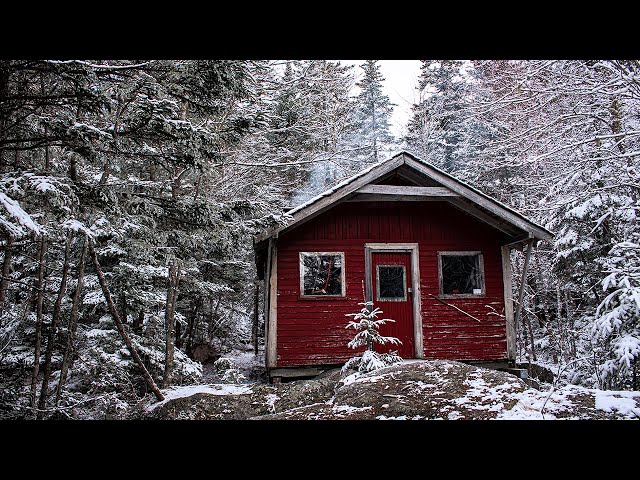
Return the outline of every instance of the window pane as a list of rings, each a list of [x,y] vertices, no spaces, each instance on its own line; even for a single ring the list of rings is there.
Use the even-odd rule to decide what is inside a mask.
[[[442,273],[442,280],[443,294],[477,294],[478,290],[482,288],[479,260],[479,255],[441,255]]]
[[[304,287],[304,295],[342,295],[342,290],[341,276],[342,272],[342,257],[339,255],[303,255]]]
[[[378,300],[405,300],[405,266],[399,266],[377,265],[378,283]]]

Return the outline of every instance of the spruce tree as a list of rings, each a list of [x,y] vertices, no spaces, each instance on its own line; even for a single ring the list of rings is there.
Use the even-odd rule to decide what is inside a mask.
[[[366,60],[361,66],[364,74],[363,78],[356,84],[361,90],[355,101],[354,120],[354,142],[359,158],[365,161],[378,161],[382,159],[380,153],[385,144],[391,143],[394,139],[390,131],[390,119],[395,105],[391,103],[387,95],[383,94],[383,83],[385,79],[381,72],[378,60]]]
[[[413,106],[413,115],[408,124],[408,132],[405,140],[409,148],[422,158],[449,171],[457,170],[464,159],[463,155],[467,120],[464,109],[467,103],[468,79],[463,73],[464,62],[457,60],[422,60],[421,75],[419,79],[420,101]]]
[[[361,357],[353,357],[346,362],[342,369],[344,371],[351,369],[355,369],[360,372],[367,372],[403,361],[396,351],[381,353],[375,352],[375,346],[394,345],[398,345],[402,343],[398,338],[380,335],[379,327],[389,322],[395,322],[395,320],[389,319],[378,319],[378,315],[383,312],[377,307],[373,309],[373,302],[367,301],[358,303],[363,307],[358,313],[346,314],[346,316],[353,317],[353,320],[349,321],[345,328],[352,328],[358,332],[348,344],[348,347],[352,349],[366,348]]]

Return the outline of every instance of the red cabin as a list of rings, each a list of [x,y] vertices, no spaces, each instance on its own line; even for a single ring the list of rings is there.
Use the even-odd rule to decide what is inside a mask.
[[[259,236],[255,245],[259,278],[265,278],[266,365],[270,378],[310,376],[343,363],[357,353],[347,347],[355,331],[345,329],[349,314],[359,311],[364,297],[383,311],[382,317],[396,320],[381,327],[381,334],[398,337],[402,342],[398,352],[402,358],[447,359],[513,365],[515,358],[515,335],[510,262],[510,250],[528,245],[527,252],[537,241],[552,239],[552,233],[513,210],[437,168],[404,151],[387,160],[376,164],[290,211],[292,219],[288,224]]]

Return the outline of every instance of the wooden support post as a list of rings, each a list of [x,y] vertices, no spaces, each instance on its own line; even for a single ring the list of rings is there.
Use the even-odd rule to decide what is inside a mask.
[[[520,283],[519,289],[518,300],[515,313],[513,320],[514,338],[514,351],[513,356],[515,362],[515,330],[516,326],[520,320],[521,316],[523,299],[524,295],[524,289],[526,281],[526,277],[528,270],[532,247],[533,245],[533,238],[528,242],[527,251],[523,268]],[[526,336],[526,331],[522,333]]]
[[[522,308],[522,304],[524,295],[524,289],[526,280],[533,242],[531,240],[528,244],[525,260],[521,277],[518,299],[518,302],[516,306],[516,310],[514,319],[516,324],[520,320]]]
[[[256,277],[254,284],[254,311],[252,329],[252,339],[254,350],[254,355],[258,356],[258,335],[259,313],[258,311],[259,307],[259,298],[260,282]]]
[[[269,295],[269,303],[267,321],[268,325],[268,329],[266,347],[266,363],[267,369],[275,367],[277,363],[277,246],[274,239],[270,238],[269,242],[270,256],[270,271],[268,283]]]
[[[512,281],[510,256],[511,248],[507,245],[501,247],[502,259],[502,267],[504,291],[505,318],[506,322],[506,332],[507,354],[507,358],[510,363],[515,364],[516,354],[516,341],[513,304]]]
[[[267,350],[269,330],[269,309],[270,299],[269,297],[270,293],[269,284],[271,273],[271,240],[269,240],[267,248],[267,256],[265,268],[264,278],[263,301],[264,336],[265,352],[265,366],[268,372],[267,357]]]

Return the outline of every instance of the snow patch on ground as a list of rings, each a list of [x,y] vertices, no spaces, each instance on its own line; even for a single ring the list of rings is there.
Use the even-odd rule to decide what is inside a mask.
[[[512,409],[503,412],[498,415],[497,419],[538,420],[552,420],[557,418],[556,413],[570,411],[576,406],[569,398],[570,395],[577,395],[586,393],[590,390],[577,386],[570,385],[558,390],[543,392],[534,389],[530,389],[513,395],[518,401]],[[564,418],[575,419],[579,419],[579,416],[564,417]]]
[[[357,382],[368,383],[375,383],[385,379],[385,371],[394,366],[392,365],[388,366],[377,369],[372,372],[356,372],[346,377],[342,380],[343,386],[346,386],[353,383]]]
[[[479,374],[473,374],[463,383],[470,387],[465,396],[455,399],[455,403],[459,405],[466,404],[467,408],[479,410],[485,410],[498,412],[504,410],[504,405],[501,400],[505,398],[505,394],[513,389],[513,385],[506,383],[492,387],[489,386]]]
[[[388,417],[384,415],[380,415],[374,418],[377,420],[406,420],[408,419],[406,415],[403,415],[395,417]]]
[[[208,385],[192,385],[180,387],[176,387],[163,391],[165,398],[163,401],[151,404],[145,407],[145,411],[149,412],[171,400],[187,397],[200,393],[204,393],[214,395],[240,395],[252,393],[252,389],[250,386],[231,384],[210,384]]]
[[[348,416],[351,414],[366,411],[372,410],[373,407],[369,406],[362,407],[358,407],[347,405],[337,405],[332,407],[332,411],[334,416],[339,419],[339,418],[343,418]]]
[[[616,410],[621,414],[629,418],[640,418],[640,408],[637,407],[636,399],[640,400],[640,392],[634,391],[603,391],[597,390],[595,393],[595,408],[603,411],[610,412]]]
[[[556,413],[571,411],[576,406],[568,397],[581,395],[595,398],[595,409],[620,414],[629,419],[640,418],[640,409],[637,404],[640,400],[640,392],[626,391],[606,391],[586,388],[574,385],[568,385],[551,392],[542,392],[535,390],[530,390],[514,395],[518,399],[518,403],[510,410],[501,413],[497,418],[502,419],[556,419]],[[578,414],[563,418],[574,419],[582,419]]]

